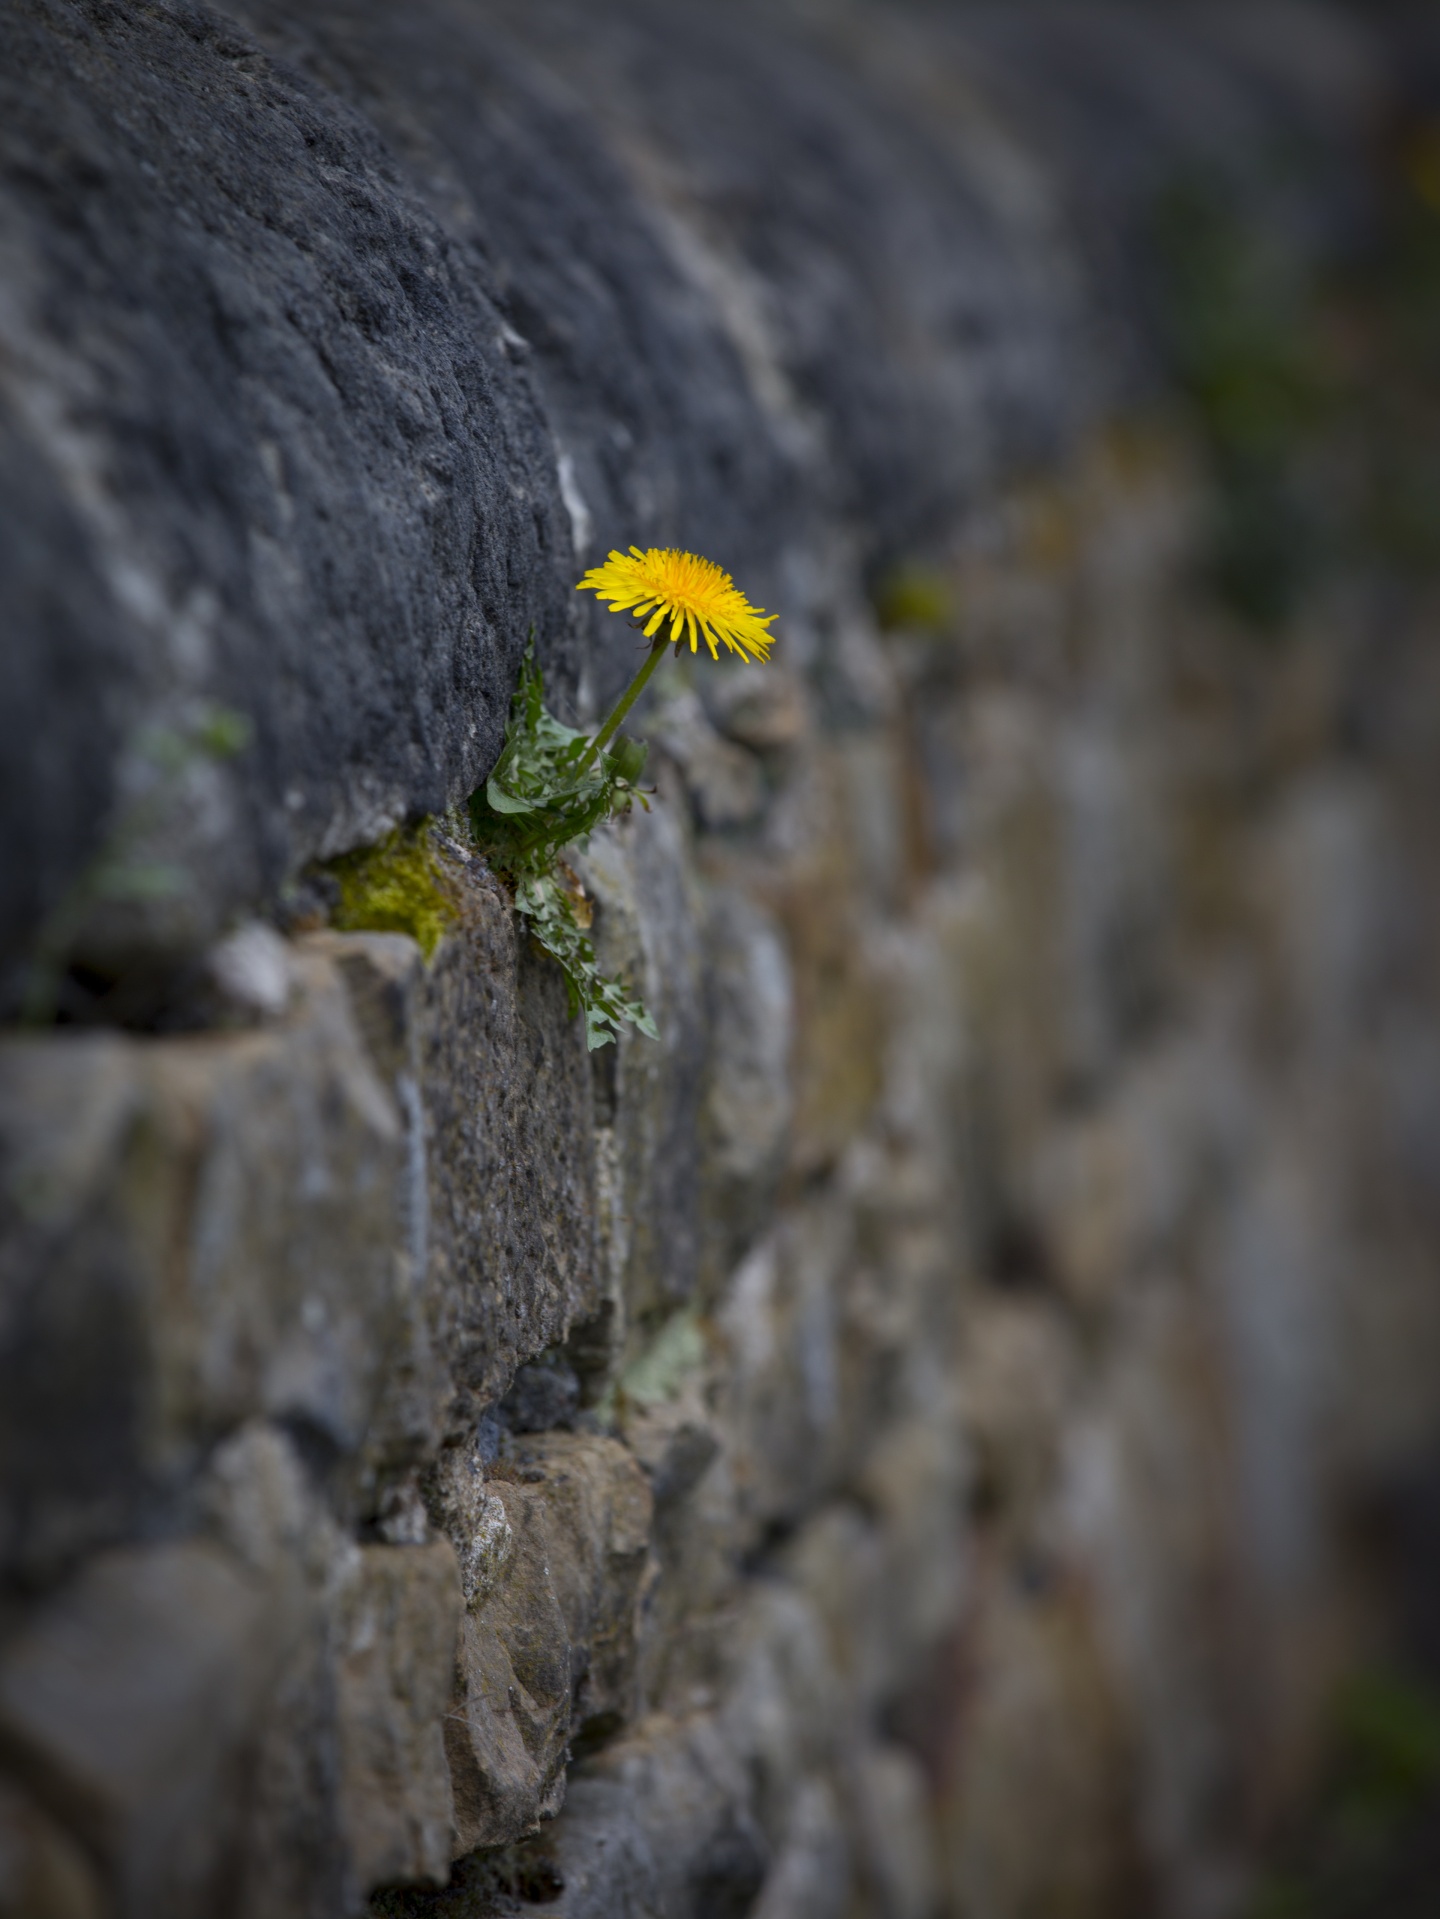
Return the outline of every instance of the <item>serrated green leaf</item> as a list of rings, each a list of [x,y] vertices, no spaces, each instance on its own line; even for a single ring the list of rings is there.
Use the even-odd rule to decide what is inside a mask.
[[[584,845],[590,832],[604,821],[626,811],[638,797],[632,782],[643,764],[645,749],[639,742],[623,741],[599,763],[587,763],[589,736],[561,724],[543,705],[543,680],[532,649],[527,650],[501,756],[485,787],[472,796],[469,811],[475,837],[513,886],[516,909],[536,943],[559,964],[565,976],[571,1015],[584,1012],[587,1047],[593,1050],[616,1039],[626,1023],[654,1039],[659,1032],[641,1000],[627,996],[620,982],[601,975],[592,943],[576,917],[575,892],[560,878],[559,861],[564,848]]]

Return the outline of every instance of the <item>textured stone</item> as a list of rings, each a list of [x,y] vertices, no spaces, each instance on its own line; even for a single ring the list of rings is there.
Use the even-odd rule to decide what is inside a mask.
[[[913,1754],[894,1744],[871,1747],[856,1756],[854,1764],[854,1802],[858,1817],[859,1874],[871,1907],[891,1919],[928,1919],[938,1904],[938,1873],[929,1815],[927,1782]]]
[[[754,37],[747,18],[700,6],[624,8],[613,25],[583,7],[553,3],[507,10],[507,16],[590,103],[638,177],[659,187],[688,265],[736,340],[761,401],[808,436],[825,465],[806,476],[822,501],[866,524],[875,543],[906,539],[975,483],[992,446],[1048,443],[1075,396],[1059,388],[1070,290],[1046,236],[1006,223],[944,135],[946,101],[932,118],[887,89],[874,68],[859,79],[831,49],[772,16],[767,40]]]
[[[7,1639],[0,1661],[0,1748],[24,1781],[78,1832],[104,1865],[122,1912],[181,1916],[220,1903],[238,1861],[244,1784],[265,1696],[285,1646],[267,1608],[265,1590],[220,1549],[196,1543],[101,1554]]]
[[[815,1919],[834,1913],[845,1898],[851,1877],[849,1847],[840,1809],[832,1790],[824,1781],[810,1781],[800,1792],[785,1845],[773,1863],[752,1910],[759,1919],[782,1919],[783,1914]]]
[[[423,1546],[370,1546],[359,1549],[338,1604],[338,1734],[341,1769],[339,1792],[342,1826],[354,1880],[360,1891],[395,1882],[445,1883],[454,1849],[454,1810],[441,1727],[450,1692],[462,1595],[454,1555],[446,1540]]]
[[[426,978],[421,1023],[420,1075],[430,1170],[430,1284],[433,1336],[455,1380],[457,1426],[507,1387],[516,1362],[563,1340],[573,1319],[588,1317],[597,1305],[590,1088],[581,1022],[568,1018],[565,982],[553,962],[533,949],[495,882],[478,867],[466,892],[463,926],[442,948]]]
[[[756,1246],[737,1270],[717,1318],[729,1348],[723,1419],[733,1437],[731,1461],[741,1507],[756,1528],[782,1521],[806,1508],[835,1473],[842,1418],[837,1290],[847,1223],[841,1212],[817,1208],[790,1216],[778,1232]]]
[[[394,1380],[395,1458],[471,1428],[478,1412],[507,1389],[518,1361],[563,1340],[573,1320],[590,1318],[598,1307],[590,1083],[582,1027],[568,1016],[565,983],[555,963],[533,949],[486,864],[450,844],[447,856],[459,903],[459,919],[427,966],[412,943],[392,935],[314,934],[310,944],[333,959],[351,987],[360,1023],[380,1070],[394,1087],[410,1133],[412,1258],[422,1271],[406,1377]]]
[[[881,1079],[886,1007],[871,942],[863,935],[865,903],[851,837],[860,830],[863,801],[855,790],[843,748],[821,749],[805,756],[778,798],[770,831],[781,857],[764,893],[785,936],[792,968],[794,1024],[792,1063],[793,1097],[790,1167],[803,1178],[832,1166],[873,1108]]]
[[[707,900],[706,945],[711,977],[711,1021],[724,1043],[712,1046],[704,1112],[709,1266],[727,1275],[766,1216],[783,1175],[792,1105],[790,1069],[794,1022],[793,988],[788,950],[775,921],[738,887],[718,887]]]
[[[720,735],[710,723],[695,691],[677,690],[655,709],[647,723],[652,744],[664,752],[680,770],[699,825],[713,831],[753,824],[764,808],[765,792],[762,770],[755,756]]]
[[[547,1849],[564,1884],[567,1909],[591,1919],[610,1912],[667,1911],[682,1916],[747,1912],[764,1880],[770,1855],[765,1835],[748,1806],[745,1776],[715,1720],[703,1715],[680,1723],[659,1715],[648,1719],[628,1738],[577,1768],[564,1818],[547,1837]]]
[[[1227,1576],[1248,1584],[1235,1549],[1234,1518],[1224,1481],[1214,1334],[1182,1287],[1161,1280],[1131,1306],[1111,1360],[1103,1415],[1077,1425],[1070,1436],[1065,1464],[1065,1533],[1079,1544],[1096,1599],[1094,1630],[1125,1694],[1136,1740],[1136,1781],[1149,1858],[1155,1870],[1175,1886],[1234,1871],[1236,1844],[1228,1810],[1244,1795],[1246,1769],[1263,1761],[1252,1735],[1236,1740],[1226,1730],[1231,1712],[1244,1709],[1233,1689],[1231,1658],[1243,1658],[1218,1597]],[[1251,1683],[1272,1688],[1279,1677],[1272,1651]]]
[[[402,1142],[397,1114],[361,1049],[342,988],[326,966],[301,968],[294,1010],[279,1023],[248,1036],[140,1042],[73,1035],[14,1039],[5,1046],[0,1114],[4,1160],[6,1322],[3,1337],[6,1560],[32,1577],[48,1576],[82,1546],[133,1527],[147,1503],[195,1469],[202,1450],[231,1425],[257,1413],[296,1423],[332,1462],[358,1450],[376,1401],[387,1344],[400,1322],[408,1279],[401,1202]]]
[[[564,1796],[564,1767],[572,1731],[594,1738],[612,1733],[635,1712],[639,1610],[649,1568],[650,1493],[636,1465],[616,1442],[580,1434],[551,1433],[511,1441],[491,1472],[490,1493],[502,1504],[513,1539],[491,1591],[473,1603],[461,1625],[456,1698],[446,1722],[460,1851],[508,1843],[559,1808]]]
[[[116,968],[137,940],[192,943],[240,900],[259,898],[306,857],[372,839],[398,818],[463,799],[495,753],[526,632],[564,633],[563,585],[572,560],[551,442],[477,249],[440,228],[367,123],[326,90],[270,57],[238,23],[197,5],[155,13],[25,6],[5,16],[7,277],[5,414],[12,469],[44,474],[30,517],[90,557],[70,588],[27,589],[69,660],[64,740],[45,723],[47,679],[7,681],[7,794],[50,820],[36,853],[6,881],[3,949],[10,964],[100,840],[109,801],[122,802],[144,727],[183,727],[201,699],[221,701],[253,722],[255,746],[230,767],[197,770],[168,797],[158,838],[188,874],[184,893],[145,914],[145,929],[109,929],[101,959]],[[88,762],[82,810],[66,797],[71,766]],[[5,656],[17,675],[26,648]]]
[[[596,108],[615,83],[610,60],[629,49],[674,64],[672,22],[643,11],[610,13],[610,45],[582,10],[546,18],[533,8],[416,6],[401,24],[385,4],[308,4],[304,11],[246,2],[245,15],[265,38],[358,105],[404,162],[435,217],[465,245],[483,253],[510,326],[509,349],[543,395],[577,563],[594,564],[612,546],[676,543],[717,553],[773,606],[790,552],[814,517],[789,406],[775,407],[753,364],[751,342],[718,293],[704,240],[658,206],[650,181],[631,166],[634,120],[619,135],[601,123]],[[596,704],[614,699],[632,672],[630,630],[591,604],[574,601],[586,635],[583,655],[571,656]]]
[[[980,1613],[973,1657],[979,1679],[944,1823],[948,1904],[955,1910],[1003,1913],[1035,1911],[1097,1916],[1123,1910],[1136,1895],[1123,1724],[1083,1611],[1068,1595],[1000,1590]]]
[[[976,1476],[986,1495],[1008,1511],[1032,1511],[1052,1486],[1076,1389],[1072,1352],[1062,1324],[1047,1306],[1038,1302],[995,1302],[971,1315],[960,1390],[967,1431],[975,1454]]]
[[[701,905],[678,807],[667,801],[598,831],[578,867],[597,904],[595,939],[600,966],[641,994],[662,1035],[658,1046],[627,1029],[616,1048],[599,1056],[596,1068],[597,1149],[602,1179],[602,1231],[611,1287],[619,1290],[626,1316],[653,1314],[687,1300],[698,1278],[701,1238],[694,1200],[699,1180],[699,1119],[705,1042]]]
[[[464,1604],[472,1609],[488,1598],[511,1555],[514,1537],[501,1500],[486,1484],[484,1459],[479,1452],[454,1447],[445,1449],[430,1476],[427,1489],[435,1521],[451,1540],[458,1559]]]
[[[243,1828],[228,1893],[242,1919],[305,1919],[316,1911],[341,1909],[354,1892],[356,1874],[348,1857],[338,1792],[337,1661],[340,1637],[335,1614],[354,1567],[355,1549],[339,1526],[289,1433],[265,1422],[253,1420],[217,1446],[207,1462],[195,1502],[209,1531],[263,1584],[272,1629],[284,1643],[273,1682],[267,1689],[244,1789]]]

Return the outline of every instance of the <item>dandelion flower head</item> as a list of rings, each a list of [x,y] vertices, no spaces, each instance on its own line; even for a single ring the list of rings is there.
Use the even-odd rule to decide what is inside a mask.
[[[628,555],[612,550],[605,564],[587,571],[576,590],[591,590],[615,612],[632,611],[636,618],[648,618],[643,634],[652,639],[667,618],[671,623],[668,641],[678,645],[687,631],[692,652],[697,651],[698,637],[703,634],[713,658],[718,658],[717,640],[739,655],[764,662],[775,638],[767,629],[776,617],[752,606],[727,573],[710,560],[676,549],[640,549],[632,546]]]

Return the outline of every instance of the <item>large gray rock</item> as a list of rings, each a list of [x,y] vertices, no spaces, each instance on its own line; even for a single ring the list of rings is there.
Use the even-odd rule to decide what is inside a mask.
[[[117,1551],[94,1559],[54,1603],[8,1639],[0,1665],[0,1741],[7,1759],[99,1858],[124,1911],[178,1916],[218,1905],[238,1863],[248,1762],[283,1643],[272,1627],[263,1586],[220,1549],[199,1543]]]
[[[337,1736],[340,1761],[339,1803],[353,1886],[361,1892],[398,1881],[444,1884],[455,1847],[454,1804],[441,1724],[450,1695],[461,1595],[453,1549],[443,1539],[422,1547],[368,1545],[353,1559],[339,1599]]]
[[[410,1259],[417,1276],[404,1348],[392,1354],[387,1400],[371,1438],[372,1469],[382,1477],[403,1470],[442,1438],[458,1440],[508,1387],[518,1362],[565,1339],[573,1323],[594,1316],[601,1299],[595,1247],[596,1207],[590,1076],[581,1025],[568,1017],[565,983],[554,963],[534,951],[490,869],[451,846],[447,860],[457,905],[456,921],[428,965],[410,939],[388,934],[316,934],[306,945],[334,962],[346,981],[372,1056],[405,1116]]]
[[[29,504],[5,525],[7,619],[31,613],[38,630],[5,651],[5,814],[33,855],[6,865],[2,942],[11,968],[128,802],[147,728],[184,729],[201,701],[222,702],[251,721],[254,745],[221,773],[203,810],[170,793],[154,835],[186,872],[185,892],[149,916],[143,939],[193,946],[242,900],[264,897],[304,858],[375,838],[391,821],[462,800],[493,759],[528,630],[548,644],[564,633],[572,535],[557,490],[554,449],[477,247],[442,230],[368,123],[330,92],[267,56],[242,27],[201,6],[103,12],[26,4],[3,20],[5,471]],[[76,555],[63,581],[34,577],[34,539],[53,556]],[[109,930],[107,964],[125,961],[129,925]]]
[[[459,1851],[508,1843],[560,1810],[571,1736],[610,1737],[633,1717],[638,1701],[639,1612],[650,1570],[651,1493],[633,1459],[612,1439],[556,1433],[512,1442],[491,1471],[491,1495],[502,1505],[509,1538],[488,1589],[477,1591],[460,1630],[455,1699],[446,1719],[446,1738],[454,1784]]]
[[[124,1538],[189,1482],[215,1441],[254,1415],[291,1423],[336,1485],[342,1504],[382,1389],[391,1345],[402,1332],[412,1283],[405,1226],[404,1145],[400,1118],[363,1049],[341,981],[323,960],[294,960],[291,1009],[265,1030],[152,1043],[105,1035],[11,1039],[0,1058],[0,1153],[3,1157],[3,1279],[6,1314],[0,1357],[0,1454],[4,1460],[3,1557],[8,1572],[43,1582],[102,1540]]]

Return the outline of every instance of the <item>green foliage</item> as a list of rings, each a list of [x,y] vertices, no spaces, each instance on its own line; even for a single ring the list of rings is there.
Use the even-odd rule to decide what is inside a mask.
[[[1164,318],[1177,371],[1194,408],[1208,452],[1215,491],[1210,566],[1220,595],[1257,627],[1279,627],[1290,616],[1315,564],[1321,535],[1305,483],[1305,465],[1330,417],[1334,396],[1315,321],[1316,290],[1271,237],[1245,219],[1219,187],[1206,180],[1185,180],[1160,197],[1156,213]]]
[[[1257,1886],[1245,1919],[1404,1919],[1433,1911],[1427,1838],[1440,1814],[1440,1700],[1416,1681],[1384,1671],[1355,1675],[1335,1702],[1333,1758],[1318,1800],[1289,1839],[1276,1866]]]
[[[566,978],[571,1014],[584,1013],[587,1047],[592,1051],[616,1039],[623,1024],[630,1023],[651,1039],[659,1039],[655,1023],[640,999],[627,997],[620,982],[599,973],[593,943],[587,935],[588,906],[568,870],[557,860],[552,871],[521,875],[515,879],[515,903],[536,942],[559,963]]]
[[[641,1001],[627,995],[619,982],[600,974],[589,930],[590,910],[582,888],[560,855],[567,845],[583,846],[594,827],[646,800],[634,785],[644,766],[645,746],[621,737],[606,752],[594,754],[588,735],[563,726],[545,707],[542,675],[531,646],[527,651],[500,758],[486,785],[470,799],[470,817],[475,839],[514,888],[515,905],[536,942],[559,963],[566,977],[571,1013],[584,1013],[587,1046],[592,1050],[613,1041],[627,1022],[653,1039],[658,1031]]]
[[[1162,317],[1174,366],[1193,409],[1212,480],[1211,574],[1220,595],[1255,627],[1283,627],[1314,579],[1337,563],[1423,579],[1440,569],[1440,192],[1435,185],[1440,126],[1430,124],[1399,150],[1366,245],[1342,261],[1315,262],[1251,217],[1234,192],[1212,179],[1190,178],[1160,196],[1155,211]]]
[[[332,914],[333,924],[342,931],[382,931],[406,934],[416,940],[428,960],[458,913],[455,890],[434,850],[427,821],[412,829],[398,828],[377,845],[332,860],[327,869],[339,886],[339,902]]]
[[[1370,1673],[1353,1681],[1340,1699],[1338,1716],[1344,1753],[1343,1802],[1347,1815],[1357,1827],[1378,1827],[1406,1817],[1440,1786],[1440,1703],[1417,1687],[1388,1673]]]

